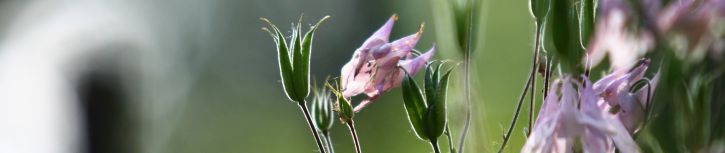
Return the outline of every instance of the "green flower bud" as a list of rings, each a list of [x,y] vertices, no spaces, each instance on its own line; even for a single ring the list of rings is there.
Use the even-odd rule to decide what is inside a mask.
[[[425,140],[435,140],[444,133],[447,122],[447,113],[446,102],[449,76],[452,69],[449,70],[441,75],[440,69],[442,64],[440,64],[435,67],[431,66],[434,64],[429,64],[426,71],[424,92],[420,89],[415,81],[411,76],[406,74],[406,76],[402,83],[404,103],[409,120],[419,138]]]
[[[314,96],[312,102],[312,112],[313,118],[316,128],[320,131],[327,131],[331,128],[334,121],[332,103],[332,99],[330,91],[324,88],[314,90]]]
[[[309,71],[309,66],[311,50],[311,43],[314,36],[314,33],[322,22],[330,17],[326,16],[319,21],[313,26],[303,35],[301,28],[301,17],[297,25],[293,30],[292,38],[289,43],[285,39],[285,37],[279,29],[266,18],[261,18],[261,20],[267,22],[272,29],[271,31],[266,28],[262,28],[265,30],[274,38],[277,48],[278,58],[280,70],[280,74],[283,85],[283,87],[288,98],[293,101],[303,103],[309,94],[309,80],[310,76]]]

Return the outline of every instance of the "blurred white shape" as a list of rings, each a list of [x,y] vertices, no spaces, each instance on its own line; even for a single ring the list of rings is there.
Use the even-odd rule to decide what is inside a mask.
[[[142,50],[148,49],[154,44],[153,37],[147,36],[149,29],[143,26],[144,18],[134,15],[133,9],[129,9],[116,3],[89,1],[36,1],[26,5],[9,27],[0,46],[0,153],[66,153],[83,152],[82,130],[83,125],[80,119],[79,105],[74,88],[75,81],[88,58],[95,52],[105,51],[97,48],[118,43],[129,44]]]

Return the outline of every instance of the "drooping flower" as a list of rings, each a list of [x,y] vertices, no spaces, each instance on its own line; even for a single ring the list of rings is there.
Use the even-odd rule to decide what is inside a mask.
[[[657,18],[657,27],[668,39],[676,54],[681,58],[693,61],[697,61],[701,60],[708,55],[712,55],[711,58],[722,59],[722,54],[725,49],[725,18],[725,1],[721,0],[698,1],[690,0],[677,0],[660,12]]]
[[[629,91],[638,81],[642,80],[650,62],[649,60],[643,60],[641,64],[630,71],[622,70],[618,72],[614,72],[602,78],[593,85],[594,92],[603,98],[597,103],[601,109],[615,114],[628,130],[630,134],[636,132],[643,121],[646,113],[646,109],[653,94],[659,79],[659,74],[649,81],[649,87],[645,86],[636,91]]]
[[[659,0],[641,0],[642,12],[638,21],[636,9],[625,0],[600,0],[599,7],[599,20],[595,28],[595,34],[587,48],[587,53],[592,61],[585,61],[595,65],[608,54],[613,69],[627,69],[648,51],[654,48],[655,32],[672,47],[678,57],[690,61],[701,61],[707,56],[716,60],[722,60],[725,49],[725,15],[725,0],[707,0],[703,1],[689,0],[674,0],[667,6],[661,9]],[[650,26],[630,26],[637,23]]]
[[[389,43],[389,36],[395,21],[397,20],[397,15],[393,15],[387,22],[370,37],[355,51],[352,58],[348,63],[344,65],[341,71],[342,89],[342,95],[346,98],[365,93],[368,97],[355,107],[355,111],[358,111],[371,102],[375,100],[383,93],[401,85],[406,70],[410,74],[416,74],[432,57],[435,51],[435,47],[417,57],[414,56],[413,50],[423,31],[423,25],[416,33],[394,41]]]
[[[631,16],[634,12],[628,4],[626,0],[602,0],[599,4],[599,21],[596,23],[594,35],[587,48],[587,53],[589,56],[591,64],[596,65],[608,54],[610,63],[615,70],[622,69],[627,69],[640,58],[649,50],[654,46],[654,38],[645,30],[630,28],[629,24],[635,19]],[[651,10],[656,10],[659,8],[651,8]]]
[[[597,103],[601,98],[595,93],[589,80],[584,78],[584,84],[576,83],[571,77],[564,77],[554,83],[543,104],[540,112],[537,118],[531,134],[521,152],[534,153],[569,152],[573,152],[576,141],[581,141],[583,152],[614,152],[615,148],[621,152],[638,152],[638,147],[623,125],[614,115],[600,109]]]

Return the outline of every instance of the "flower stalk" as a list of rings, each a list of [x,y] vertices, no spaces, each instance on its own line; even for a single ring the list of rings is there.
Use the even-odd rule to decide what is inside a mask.
[[[315,80],[315,86],[312,108],[312,114],[317,131],[322,134],[324,140],[327,147],[327,151],[331,153],[334,152],[330,134],[330,130],[332,127],[334,120],[333,105],[334,105],[332,96],[330,91],[325,87],[321,88],[317,88]],[[329,80],[329,76],[325,80]]]
[[[450,128],[447,124],[446,127],[446,129],[444,134],[447,136],[448,144],[449,148],[449,152],[452,153],[456,153],[456,148],[455,150],[454,145],[452,141],[452,137],[451,135]]]
[[[355,127],[353,118],[355,114],[354,110],[349,100],[343,96],[342,90],[339,87],[339,82],[335,81],[337,87],[333,87],[329,82],[324,85],[334,93],[337,98],[335,105],[334,111],[338,114],[340,121],[347,126],[351,134],[355,147],[356,153],[362,153],[361,149],[361,145],[358,137],[356,128]]]
[[[321,153],[326,153],[326,152],[318,132],[315,129],[313,121],[309,114],[310,114],[307,107],[305,106],[304,102],[298,102],[299,106],[301,109],[303,113],[308,124],[310,130],[314,137],[317,144],[319,148]]]
[[[531,99],[530,108],[531,108],[530,113],[530,117],[533,118],[533,110],[534,104],[535,94],[533,94],[535,86],[536,73],[538,60],[540,43],[539,44],[540,34],[543,26],[537,26],[535,36],[535,46],[533,50],[533,54],[532,65],[527,81],[520,95],[513,118],[508,129],[506,134],[503,137],[503,141],[498,151],[499,153],[503,151],[509,140],[518,119],[521,108],[527,93],[530,87],[532,93],[530,99]],[[527,135],[531,133],[530,131],[533,127],[533,120],[529,120],[529,128],[527,132]]]
[[[460,138],[458,147],[459,151],[458,153],[462,153],[464,149],[465,139],[470,126],[472,101],[471,103],[471,82],[470,78],[471,64],[472,38],[473,32],[473,16],[475,5],[475,0],[471,0],[472,5],[468,14],[467,32],[468,32],[466,39],[464,53],[464,63],[463,61],[464,69],[464,92],[466,100],[465,109],[465,116],[463,128],[460,135]]]
[[[322,134],[325,138],[326,143],[327,147],[327,151],[330,153],[334,153],[334,147],[332,141],[331,136],[329,131],[325,131],[323,132],[322,133]]]
[[[362,153],[361,148],[360,142],[357,134],[356,129],[354,125],[354,121],[350,120],[346,125],[347,125],[351,134],[354,144],[356,153]]]
[[[263,30],[267,31],[273,39],[276,45],[277,49],[278,58],[281,81],[286,95],[289,100],[297,103],[306,119],[310,130],[313,135],[316,142],[321,153],[326,153],[324,146],[318,133],[315,128],[315,124],[306,105],[306,99],[309,95],[310,87],[309,83],[310,79],[310,64],[311,46],[314,33],[322,22],[323,22],[330,17],[328,15],[320,20],[305,33],[302,32],[302,16],[292,30],[292,34],[289,45],[283,33],[272,22],[265,18],[261,18],[261,20],[267,23],[271,29],[263,28]]]
[[[431,142],[432,149],[433,149],[435,153],[441,153],[439,146],[439,143],[438,145],[437,140],[433,139],[431,139],[430,144]]]

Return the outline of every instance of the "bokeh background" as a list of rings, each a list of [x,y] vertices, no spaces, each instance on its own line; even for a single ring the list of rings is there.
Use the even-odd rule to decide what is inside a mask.
[[[79,96],[81,137],[78,149],[90,152],[169,152],[180,153],[225,152],[274,153],[313,152],[317,149],[301,113],[295,105],[286,99],[280,82],[273,40],[260,28],[266,25],[258,18],[266,17],[285,30],[304,13],[304,23],[311,24],[327,14],[333,17],[318,30],[313,44],[312,73],[319,81],[326,76],[339,76],[341,66],[350,59],[353,51],[393,14],[399,14],[391,39],[396,39],[414,33],[422,22],[426,25],[425,33],[416,48],[423,51],[435,44],[439,47],[434,59],[463,61],[453,39],[451,7],[463,1],[443,4],[434,0],[362,0],[350,1],[328,0],[248,0],[238,1],[216,0],[196,1],[190,0],[170,1],[0,1],[0,41],[6,46],[13,42],[13,36],[26,34],[16,30],[18,20],[31,8],[50,8],[29,21],[43,20],[42,16],[52,16],[57,8],[66,8],[95,10],[99,6],[122,9],[98,9],[99,12],[120,10],[121,14],[132,14],[130,18],[145,17],[141,22],[153,28],[145,33],[154,37],[152,43],[158,51],[126,53],[83,57],[78,60],[98,61],[80,65],[90,70],[80,72],[80,79],[72,82]],[[492,152],[496,150],[512,117],[518,95],[525,82],[532,54],[533,20],[529,13],[527,0],[483,0],[477,8],[473,58],[473,120],[466,147],[467,152]],[[408,122],[399,89],[394,89],[358,114],[356,120],[363,151],[377,153],[410,152],[431,152],[429,144],[416,138]],[[462,123],[463,101],[461,88],[462,70],[458,68],[449,102],[452,128],[456,144]],[[331,133],[336,152],[353,152],[353,145],[346,127],[336,121]],[[527,115],[522,115],[506,152],[517,152],[523,144]],[[113,45],[99,50],[133,50],[127,45]],[[12,107],[14,102],[4,101],[5,106]],[[0,55],[15,51],[0,50]],[[114,63],[109,66],[87,66]],[[441,141],[442,148],[447,148],[445,141]],[[95,5],[82,6],[83,2]],[[24,116],[15,116],[20,121]],[[94,20],[90,17],[81,20]]]

